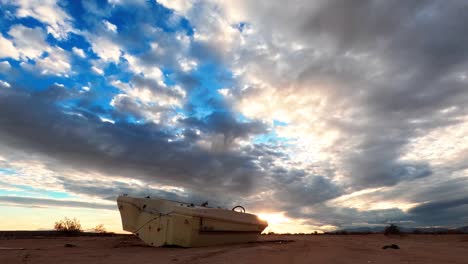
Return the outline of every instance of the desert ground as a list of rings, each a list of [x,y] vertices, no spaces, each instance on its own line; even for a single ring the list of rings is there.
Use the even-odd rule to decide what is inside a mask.
[[[276,263],[449,263],[468,263],[468,235],[408,235],[387,237],[381,234],[372,234],[368,235],[262,235],[260,242],[200,248],[155,248],[146,246],[135,237],[131,236],[95,237],[53,237],[31,238],[0,238],[0,263],[4,264],[17,263],[114,263],[136,263],[140,264],[151,263]],[[381,249],[388,244],[396,244],[401,249]]]

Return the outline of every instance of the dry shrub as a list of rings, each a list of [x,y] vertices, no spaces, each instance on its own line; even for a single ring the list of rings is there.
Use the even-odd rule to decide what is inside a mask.
[[[75,218],[71,219],[66,217],[63,219],[55,222],[54,229],[57,231],[68,234],[76,234],[82,232],[82,228],[80,223],[78,219]]]
[[[93,230],[95,233],[106,233],[106,230],[103,224],[100,224],[96,226]]]
[[[384,234],[387,235],[396,235],[401,233],[399,227],[394,224],[390,224],[392,225],[387,226],[384,231]]]

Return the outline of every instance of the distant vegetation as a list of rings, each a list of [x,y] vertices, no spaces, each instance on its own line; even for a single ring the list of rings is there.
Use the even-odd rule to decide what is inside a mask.
[[[384,229],[384,234],[387,235],[396,235],[401,234],[399,227],[394,224],[391,224]]]
[[[65,234],[77,234],[82,232],[82,228],[79,220],[75,218],[71,219],[66,217],[65,218],[55,222],[54,229]]]
[[[96,233],[107,233],[105,228],[103,224],[100,224],[98,225],[92,230]]]

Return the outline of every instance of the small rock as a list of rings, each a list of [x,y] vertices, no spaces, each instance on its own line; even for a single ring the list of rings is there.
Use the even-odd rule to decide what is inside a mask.
[[[386,245],[381,248],[384,249],[389,249],[387,248],[394,249],[400,249],[398,245],[394,244],[390,244],[392,245]]]
[[[68,244],[64,244],[64,247],[76,247],[76,245],[67,243]]]

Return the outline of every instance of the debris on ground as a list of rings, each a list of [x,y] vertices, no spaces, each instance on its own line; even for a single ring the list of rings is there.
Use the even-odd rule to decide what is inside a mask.
[[[387,248],[394,249],[400,249],[400,247],[399,246],[395,244],[390,244],[392,245],[386,245],[381,248],[384,249],[389,249]]]
[[[72,244],[66,243],[68,244],[64,244],[64,247],[78,247],[74,244]]]
[[[0,250],[25,250],[25,248],[18,248],[4,247],[0,247]]]

